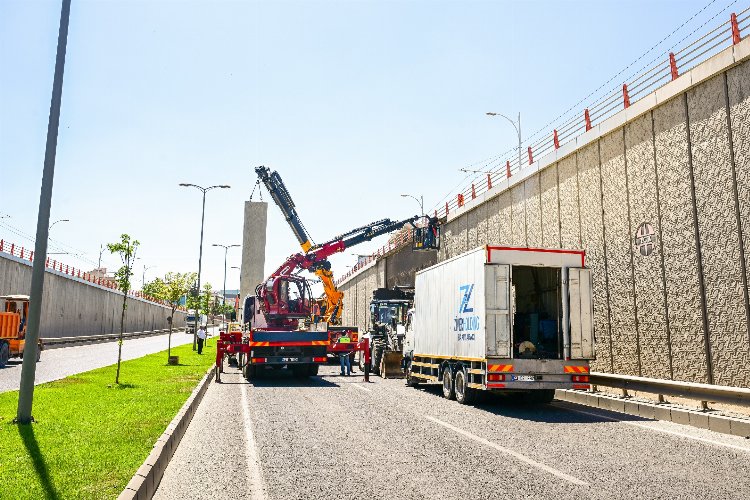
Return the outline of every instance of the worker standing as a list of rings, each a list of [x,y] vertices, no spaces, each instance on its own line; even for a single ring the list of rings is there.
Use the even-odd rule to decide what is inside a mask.
[[[348,351],[345,353],[340,353],[339,356],[341,368],[341,375],[344,376],[344,375],[349,376],[351,375],[351,363]],[[347,334],[343,334],[339,339],[339,344],[351,344],[351,339]],[[346,367],[346,373],[344,372]]]
[[[313,320],[314,324],[318,323],[320,319],[320,306],[317,302],[313,302]]]
[[[198,354],[202,354],[202,352],[204,344],[206,337],[206,332],[205,327],[201,324],[197,333],[197,348]]]

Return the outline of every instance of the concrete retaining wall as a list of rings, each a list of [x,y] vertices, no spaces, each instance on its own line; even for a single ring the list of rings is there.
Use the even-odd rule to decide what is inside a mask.
[[[544,157],[461,208],[450,213],[443,227],[444,238],[437,259],[442,261],[481,245],[496,244],[526,247],[583,248],[594,277],[597,371],[665,379],[750,387],[750,133],[750,38],[715,56]],[[358,299],[345,298],[347,320],[367,325],[366,304],[359,295],[370,293],[373,280],[385,280],[377,263],[351,278],[340,286]],[[637,240],[640,231],[653,232],[651,243]],[[396,265],[397,256],[386,257],[386,267]],[[347,311],[356,304],[357,312]]]
[[[750,308],[748,282],[750,250],[750,60],[736,56],[750,47],[747,40],[694,69],[686,76],[688,83],[673,81],[683,87],[669,96],[661,89],[643,101],[654,104],[635,113],[624,110],[619,124],[576,148],[520,173],[503,192],[490,194],[450,215],[444,229],[446,237],[439,256],[441,261],[483,244],[510,244],[515,246],[585,248],[588,264],[594,271],[597,371],[736,386],[750,386]],[[653,228],[654,247],[640,247],[636,241],[640,227]]]
[[[47,269],[45,276],[40,336],[44,338],[53,338],[119,333],[123,295],[119,292]],[[128,297],[125,323],[125,332],[133,332],[168,328],[167,318],[171,313],[171,308],[152,303],[138,298]],[[0,295],[17,294],[30,294],[32,267],[28,262],[6,254],[0,254]],[[185,327],[185,312],[176,311],[174,327]]]

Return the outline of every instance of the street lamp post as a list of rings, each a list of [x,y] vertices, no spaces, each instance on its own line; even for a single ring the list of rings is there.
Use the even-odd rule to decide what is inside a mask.
[[[226,303],[226,290],[227,256],[228,248],[239,247],[242,245],[236,244],[229,245],[217,244],[211,244],[215,247],[220,247],[225,249],[224,270],[224,275],[223,292],[222,294],[223,300],[222,302],[224,306]]]
[[[49,236],[49,232],[57,223],[64,222],[68,222],[71,220],[67,219],[60,219],[55,221],[51,224],[50,225],[48,231],[48,238]]]
[[[487,112],[486,115],[489,116],[499,116],[504,118],[510,122],[517,131],[518,139],[518,151],[519,165],[519,169],[521,169],[522,147],[522,143],[521,126],[520,122],[521,116],[519,111],[518,118],[517,122],[500,113],[492,112]]]
[[[146,271],[155,267],[158,267],[156,266],[145,266],[144,264],[143,268],[142,279],[142,290],[145,285],[145,275]]]
[[[239,306],[239,300],[235,300],[235,317],[238,322],[240,319],[239,310],[238,312]],[[241,272],[241,267],[237,266],[230,266],[231,269],[235,269]],[[239,292],[238,290],[237,299],[239,299]]]
[[[402,194],[399,196],[404,197],[408,197],[412,198],[419,203],[420,209],[420,216],[424,216],[423,202],[423,198],[422,194],[418,199],[416,196],[409,194]]]
[[[188,183],[180,183],[179,186],[184,187],[193,187],[201,191],[203,195],[202,200],[202,213],[200,237],[199,258],[197,284],[198,296],[200,299],[200,285],[202,261],[202,251],[204,227],[205,215],[205,205],[206,193],[211,190],[217,188],[227,189],[231,187],[228,185],[215,185],[204,188],[204,187]],[[196,344],[198,325],[199,311],[196,309],[195,320],[195,326],[193,338],[193,350],[196,350]]]

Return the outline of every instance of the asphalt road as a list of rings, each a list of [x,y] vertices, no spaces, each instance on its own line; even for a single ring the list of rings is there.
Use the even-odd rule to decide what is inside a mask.
[[[71,375],[117,363],[117,341],[79,346],[44,350],[36,369],[35,383],[38,384],[60,379]],[[124,340],[123,345],[123,360],[133,359],[167,349],[168,334],[155,336]],[[0,370],[0,392],[18,390],[20,383],[22,359],[12,358],[6,367]],[[192,336],[182,332],[175,332],[172,336],[172,345],[176,346],[192,342]]]
[[[491,397],[472,407],[445,400],[436,384],[417,389],[405,387],[402,380],[384,380],[373,377],[373,383],[364,384],[361,376],[339,377],[337,366],[322,369],[322,376],[300,381],[282,373],[271,374],[249,385],[233,367],[223,375],[221,384],[213,382],[165,473],[155,499],[214,498],[241,499],[360,498],[364,499],[569,498],[750,498],[750,440],[666,422],[653,421],[557,401],[550,405],[527,406],[508,398]]]

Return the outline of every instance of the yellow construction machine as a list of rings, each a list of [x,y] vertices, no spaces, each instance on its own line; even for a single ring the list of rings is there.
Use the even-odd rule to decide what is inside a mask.
[[[0,314],[0,368],[4,368],[11,357],[23,357],[24,352],[27,321],[29,309],[29,296],[25,295],[8,295],[4,296],[0,296],[0,302],[4,303]],[[37,361],[39,361],[41,356],[42,344],[40,340],[38,344]]]

